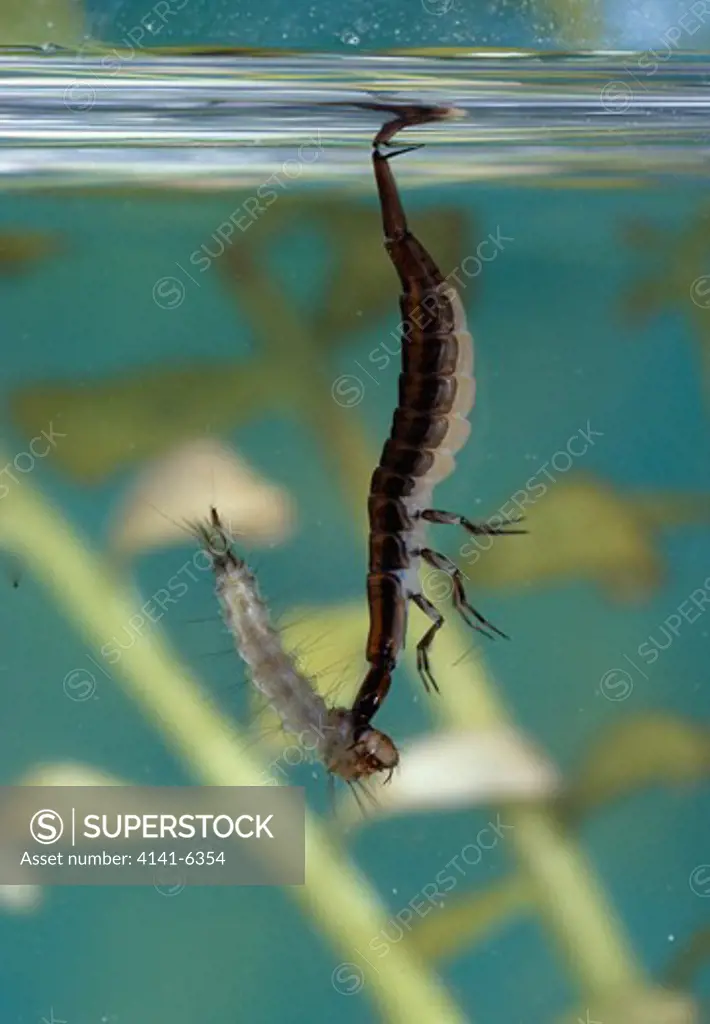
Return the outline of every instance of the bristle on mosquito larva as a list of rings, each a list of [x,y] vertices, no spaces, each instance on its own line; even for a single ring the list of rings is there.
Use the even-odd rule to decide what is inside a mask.
[[[233,547],[218,510],[212,506],[208,523],[203,522],[198,528],[203,549],[210,555],[223,620],[233,638],[236,650],[245,664],[250,682],[276,713],[285,732],[298,737],[305,751],[318,757],[329,772],[350,783],[384,772],[391,776],[399,761],[398,749],[390,738],[372,727],[360,731],[351,710],[329,706],[310,679],[302,673],[292,653],[284,648],[282,638],[272,622],[267,604],[260,594],[255,577]]]
[[[116,554],[131,556],[153,549],[185,542],[186,524],[202,518],[209,503],[218,503],[221,519],[231,534],[241,536],[242,542],[251,545],[269,545],[282,542],[291,534],[295,521],[295,504],[290,494],[281,486],[267,479],[233,448],[213,438],[206,437],[181,443],[148,463],[136,476],[115,512],[110,530],[110,548]]]

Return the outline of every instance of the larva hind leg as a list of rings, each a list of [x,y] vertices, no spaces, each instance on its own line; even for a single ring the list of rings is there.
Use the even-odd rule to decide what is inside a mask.
[[[508,639],[507,635],[490,622],[469,603],[466,596],[462,573],[451,559],[430,549],[422,549],[419,553],[422,559],[435,568],[446,572],[452,581],[454,605],[461,616],[468,625],[492,639],[489,630],[503,638]]]
[[[431,523],[449,525],[457,525],[461,526],[473,535],[525,535],[528,531],[524,529],[507,529],[511,525],[516,525],[523,521],[524,517],[511,517],[503,519],[500,525],[493,525],[489,523],[476,523],[459,514],[447,512],[442,510],[427,509],[419,513],[420,517]]]
[[[423,148],[423,144],[415,144],[402,147],[396,147],[392,142],[386,142],[379,144],[388,148],[388,152],[384,153],[384,154],[380,152],[379,146],[375,146],[375,151],[380,158],[386,160],[390,160],[398,156]]]
[[[436,634],[444,623],[444,618],[430,601],[422,593],[411,594],[412,602],[432,620],[432,625],[418,643],[416,648],[417,654],[417,669],[427,692],[431,689],[438,693],[439,689],[431,670],[429,658],[429,650]]]

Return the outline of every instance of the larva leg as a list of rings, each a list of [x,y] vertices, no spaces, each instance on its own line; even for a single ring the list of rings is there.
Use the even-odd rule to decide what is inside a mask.
[[[438,693],[439,688],[431,671],[429,656],[429,649],[436,634],[444,623],[444,618],[430,601],[420,593],[410,595],[413,601],[432,621],[432,625],[418,643],[416,648],[417,652],[417,669],[427,692],[432,689]]]
[[[501,631],[475,609],[467,600],[461,572],[455,564],[447,557],[430,549],[422,549],[418,554],[431,566],[447,573],[452,580],[454,605],[466,624],[492,638],[487,629],[491,630],[503,638],[508,639],[507,635]],[[478,621],[473,622],[471,615]]]
[[[386,142],[381,145],[388,147],[393,147],[390,151],[385,154],[380,153],[377,149],[378,154],[382,159],[389,160],[401,155],[423,148],[423,144],[416,144],[403,147],[394,148],[392,142]]]
[[[525,535],[528,531],[524,529],[507,529],[510,524],[516,525],[522,521],[524,517],[509,518],[505,519],[502,525],[495,526],[488,523],[475,523],[461,515],[440,510],[427,509],[420,512],[420,518],[424,519],[431,523],[449,525],[457,525],[461,526],[473,535]]]

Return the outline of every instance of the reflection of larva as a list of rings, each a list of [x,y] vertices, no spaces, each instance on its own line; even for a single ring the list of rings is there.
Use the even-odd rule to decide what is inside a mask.
[[[351,783],[382,771],[392,772],[399,762],[399,754],[392,740],[377,729],[368,726],[355,737],[353,716],[349,708],[329,707],[284,649],[278,633],[271,624],[268,609],[260,595],[256,580],[243,560],[235,555],[216,509],[212,506],[209,523],[198,526],[199,536],[212,561],[224,621],[233,637],[238,652],[248,667],[252,683],[267,699],[279,718],[285,731],[311,740],[308,746],[323,763],[328,771]]]

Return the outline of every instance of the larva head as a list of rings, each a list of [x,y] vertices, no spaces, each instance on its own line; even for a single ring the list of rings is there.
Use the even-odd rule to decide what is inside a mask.
[[[368,777],[387,770],[390,776],[399,763],[399,753],[393,741],[384,733],[368,725],[356,731],[355,723],[351,710],[343,708],[333,708],[329,714],[329,725],[331,730],[325,750],[325,761],[329,771],[349,782]]]
[[[384,733],[368,725],[359,735],[353,748],[356,760],[361,769],[359,777],[374,774],[383,771],[388,771],[390,776],[399,763],[399,752],[391,738]]]

